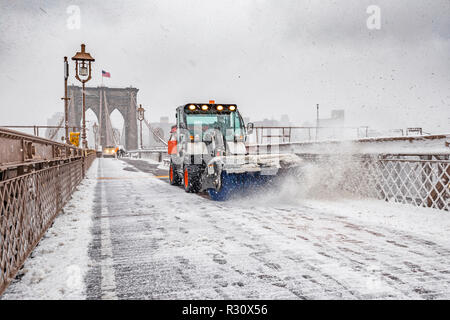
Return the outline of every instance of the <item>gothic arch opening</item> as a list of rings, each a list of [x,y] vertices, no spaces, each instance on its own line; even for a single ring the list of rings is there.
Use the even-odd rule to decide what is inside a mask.
[[[110,113],[110,118],[113,136],[115,141],[120,145],[124,145],[125,143],[125,120],[121,112],[116,108]]]

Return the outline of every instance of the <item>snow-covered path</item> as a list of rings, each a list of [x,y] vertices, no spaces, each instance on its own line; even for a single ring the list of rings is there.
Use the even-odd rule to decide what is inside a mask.
[[[96,163],[98,175],[92,207],[93,212],[91,229],[92,239],[89,250],[91,264],[84,281],[86,298],[123,299],[363,299],[383,298],[418,299],[450,299],[450,216],[448,212],[373,201],[316,200],[296,199],[295,193],[289,195],[290,201],[276,192],[250,199],[222,202],[214,202],[199,195],[185,193],[183,189],[173,186],[149,173],[139,171],[129,163],[113,159],[99,159]]]

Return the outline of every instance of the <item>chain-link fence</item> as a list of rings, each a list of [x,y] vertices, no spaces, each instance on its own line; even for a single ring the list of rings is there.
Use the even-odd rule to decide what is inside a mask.
[[[86,171],[95,159],[95,153],[90,153],[83,157],[72,159],[68,162],[56,165],[40,170],[35,171],[0,182],[0,295],[23,264],[28,256],[37,244],[67,201],[69,200],[76,187],[82,180]]]
[[[450,176],[450,164],[449,155],[327,155],[309,155],[304,154],[299,155],[315,167],[316,174],[315,179],[321,180],[319,189],[333,189],[328,191],[344,190],[362,197],[381,199],[387,201],[412,204],[423,207],[429,207],[449,211],[450,205],[450,188],[449,184]]]

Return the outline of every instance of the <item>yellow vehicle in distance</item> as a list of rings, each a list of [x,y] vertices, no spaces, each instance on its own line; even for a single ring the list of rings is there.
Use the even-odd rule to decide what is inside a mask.
[[[107,147],[103,147],[102,154],[103,157],[106,158],[114,158],[116,154],[116,147],[114,146],[105,146]]]

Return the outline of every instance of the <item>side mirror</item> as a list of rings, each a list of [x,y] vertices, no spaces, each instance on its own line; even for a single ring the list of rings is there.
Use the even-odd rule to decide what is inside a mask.
[[[252,134],[254,129],[254,123],[250,122],[248,123],[247,124],[247,134]]]

